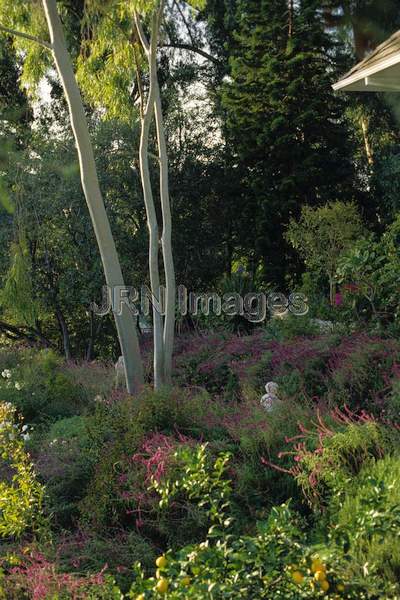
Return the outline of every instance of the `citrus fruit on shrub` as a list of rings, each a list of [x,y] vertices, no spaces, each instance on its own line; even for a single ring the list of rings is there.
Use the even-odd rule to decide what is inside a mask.
[[[321,559],[316,559],[314,560],[313,560],[311,568],[312,572],[316,573],[318,571],[325,571],[326,569],[325,565],[319,560]]]
[[[304,578],[303,574],[299,571],[294,571],[292,574],[292,578],[295,583],[298,584],[299,584],[303,583],[304,579]]]
[[[156,566],[159,568],[165,568],[167,564],[167,559],[164,557],[166,556],[161,556],[156,559]]]
[[[325,580],[321,582],[321,587],[323,591],[327,592],[329,590],[330,586],[328,581],[326,580]]]
[[[156,586],[157,593],[158,592],[162,594],[166,593],[168,589],[168,581],[165,579],[163,578],[159,580]]]

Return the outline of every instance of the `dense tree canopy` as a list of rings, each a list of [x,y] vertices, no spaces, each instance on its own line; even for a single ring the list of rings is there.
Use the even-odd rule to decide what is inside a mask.
[[[291,218],[298,219],[303,206],[319,207],[338,200],[357,203],[366,225],[379,235],[394,218],[399,206],[394,182],[399,171],[397,108],[390,97],[346,97],[332,94],[331,83],[352,64],[357,54],[375,46],[397,26],[398,12],[393,2],[349,2],[305,0],[293,3],[282,0],[226,0],[219,2],[211,0],[202,5],[167,2],[157,57],[168,148],[176,282],[205,290],[242,265],[257,285],[287,286],[289,281],[298,280],[304,267],[283,235]],[[25,321],[3,299],[1,320],[11,329],[41,338],[73,354],[86,355],[93,331],[93,317],[87,306],[101,295],[102,273],[80,187],[78,170],[61,91],[45,46],[4,33],[0,40],[0,66],[1,74],[0,235],[3,246],[26,255],[26,274],[38,313],[35,323]],[[135,58],[130,13],[135,4],[126,3],[124,16],[118,13],[118,3],[107,4],[108,18],[103,18],[101,3],[57,2],[82,92],[93,138],[100,183],[126,279],[131,286],[149,282],[146,261],[147,230],[139,176],[139,96],[137,68],[141,68],[141,84],[147,93],[149,82],[142,54]],[[2,2],[0,24],[12,30],[19,21],[21,31],[48,40],[42,8],[36,3],[16,2],[12,12]],[[155,132],[150,135],[151,175],[155,191],[158,185]],[[108,352],[116,351],[109,322],[96,324],[97,336],[106,336]],[[13,266],[4,252],[0,260],[2,286],[7,286]],[[149,33],[149,21],[144,15],[144,28]]]

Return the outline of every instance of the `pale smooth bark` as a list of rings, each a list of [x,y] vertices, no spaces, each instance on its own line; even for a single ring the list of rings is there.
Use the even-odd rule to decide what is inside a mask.
[[[52,52],[68,105],[70,118],[78,153],[82,185],[95,233],[103,265],[107,285],[112,288],[124,285],[122,272],[110,226],[99,185],[92,144],[90,138],[87,121],[81,96],[74,73],[70,56],[68,52],[61,23],[57,9],[56,0],[42,0],[50,35]],[[124,358],[126,382],[129,393],[135,393],[142,385],[144,380],[142,364],[135,321],[133,315],[128,306],[124,304],[120,314],[114,313],[115,320],[122,354]]]
[[[168,158],[162,109],[161,98],[158,82],[156,83],[155,104],[155,113],[160,166],[160,191],[163,220],[162,245],[163,257],[166,285],[166,296],[164,330],[163,336],[164,346],[164,373],[165,383],[171,384],[172,378],[172,361],[175,326],[175,305],[176,289],[175,274],[172,247],[172,223],[169,192]]]
[[[369,133],[367,120],[363,115],[360,120],[363,137],[365,147],[366,155],[368,163],[370,166],[374,165],[374,157],[372,148],[370,142],[369,137]]]
[[[47,42],[35,36],[33,36],[24,32],[14,30],[4,26],[0,23],[0,31],[2,31],[11,35],[12,36],[20,37],[30,41],[37,43],[50,50],[52,50],[52,45]]]
[[[148,150],[150,129],[154,113],[154,104],[157,78],[156,67],[156,54],[159,28],[160,14],[155,10],[152,21],[151,42],[148,52],[150,67],[150,87],[146,105],[142,118],[139,157],[141,177],[149,234],[149,264],[151,291],[154,299],[160,303],[159,249],[158,226],[153,194],[150,175]],[[163,318],[153,301],[153,328],[154,350],[153,358],[154,372],[154,385],[156,389],[164,384],[164,352],[163,329]],[[136,15],[136,24],[139,32],[138,22],[140,18]]]
[[[147,106],[146,116],[150,107],[154,103],[159,160],[160,178],[160,196],[163,222],[162,239],[162,249],[166,288],[164,329],[163,330],[163,383],[171,384],[172,372],[172,361],[175,325],[175,303],[176,291],[175,274],[172,247],[172,223],[169,190],[168,157],[160,90],[158,80],[156,58],[159,28],[164,5],[163,0],[161,0],[157,9],[154,13],[150,45],[145,35],[139,17],[135,13],[135,20],[138,35],[149,63],[150,75],[150,89]],[[150,178],[146,180],[151,190]]]

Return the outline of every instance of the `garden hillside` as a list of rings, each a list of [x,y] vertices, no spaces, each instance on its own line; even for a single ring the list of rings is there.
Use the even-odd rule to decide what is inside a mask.
[[[0,0],[0,600],[400,600],[400,3],[395,0]]]
[[[64,362],[51,351],[23,347],[1,350],[2,493],[1,498],[2,573],[0,587],[4,598],[46,600],[53,598],[235,598],[240,594],[247,598],[399,598],[400,556],[398,551],[400,462],[398,417],[400,401],[400,341],[366,333],[314,332],[312,321],[291,319],[240,337],[226,331],[179,337],[174,362],[175,387],[154,392],[149,386],[136,398],[113,386],[113,366],[99,361],[88,363]],[[267,409],[260,402],[267,381],[279,384],[277,398]]]

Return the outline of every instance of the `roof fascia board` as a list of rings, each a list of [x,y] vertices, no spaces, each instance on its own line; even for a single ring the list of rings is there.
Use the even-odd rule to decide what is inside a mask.
[[[352,83],[356,83],[372,75],[376,74],[393,66],[400,63],[400,51],[387,59],[369,67],[366,67],[357,71],[352,75],[340,80],[332,86],[335,91],[338,91],[352,84]]]

